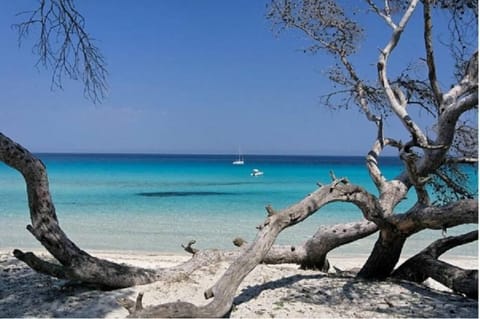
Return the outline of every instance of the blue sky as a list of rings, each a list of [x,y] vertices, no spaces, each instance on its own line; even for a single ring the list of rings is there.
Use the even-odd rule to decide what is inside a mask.
[[[117,152],[166,153],[236,153],[239,147],[244,153],[267,154],[366,155],[376,133],[374,127],[356,110],[336,112],[328,110],[320,104],[320,96],[331,91],[331,85],[322,74],[333,62],[328,56],[301,53],[308,43],[302,34],[291,32],[275,36],[265,16],[265,1],[165,1],[77,0],[77,8],[86,17],[87,28],[106,57],[109,73],[109,94],[102,104],[94,105],[84,98],[81,83],[65,80],[63,90],[50,90],[50,71],[33,67],[37,58],[31,52],[31,41],[18,46],[16,31],[10,27],[21,19],[14,14],[36,7],[36,1],[0,1],[0,40],[2,44],[0,81],[1,131],[34,152]],[[370,23],[375,16],[371,15],[364,18],[370,33],[357,60],[360,72],[374,79],[378,48],[384,45],[388,33]],[[389,136],[407,139],[398,124],[389,123],[386,128]],[[403,56],[422,45],[414,42],[399,48],[398,56]],[[413,28],[411,32],[422,32]]]

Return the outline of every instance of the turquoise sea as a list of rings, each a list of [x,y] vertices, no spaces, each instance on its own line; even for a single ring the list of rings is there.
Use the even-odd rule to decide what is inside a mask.
[[[183,249],[179,245],[195,238],[197,248],[232,248],[232,239],[238,236],[250,241],[255,237],[257,225],[263,221],[266,215],[264,207],[268,204],[279,210],[295,203],[317,188],[316,182],[326,183],[330,181],[329,172],[333,171],[337,177],[348,177],[351,182],[360,184],[374,192],[374,187],[365,168],[363,157],[267,156],[245,156],[245,165],[232,165],[234,155],[157,155],[117,154],[37,154],[47,166],[53,198],[62,228],[82,249],[179,252]],[[19,173],[2,164],[0,168],[0,249],[41,247],[26,230],[25,226],[30,222],[24,182]],[[337,203],[323,208],[304,222],[282,232],[277,242],[281,244],[298,244],[308,239],[320,225],[342,223],[360,220],[362,215],[354,205]],[[421,232],[408,242],[404,254],[413,254],[433,240],[442,237],[441,231]],[[375,233],[368,238],[336,250],[335,254],[368,254],[377,236]],[[395,158],[383,158],[380,163],[386,177],[394,177],[401,169],[401,163]],[[454,250],[454,254],[476,256],[478,249],[476,243]],[[449,230],[449,235],[477,228],[476,224]],[[413,203],[413,193],[396,209],[400,212]],[[254,167],[264,172],[263,176],[252,177],[250,173]],[[472,180],[476,187],[477,179],[476,175]]]

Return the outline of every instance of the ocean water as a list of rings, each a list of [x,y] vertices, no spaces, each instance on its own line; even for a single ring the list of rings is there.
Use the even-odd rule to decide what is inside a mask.
[[[255,227],[266,218],[265,207],[268,203],[278,210],[292,205],[317,188],[316,183],[329,183],[331,170],[338,177],[347,177],[353,183],[360,184],[375,193],[375,189],[369,177],[362,157],[265,156],[246,156],[244,165],[231,165],[236,156],[220,155],[147,155],[87,154],[37,154],[47,166],[52,194],[61,226],[73,241],[83,249],[175,252],[182,251],[181,244],[194,239],[198,248],[233,248],[232,241],[234,237],[241,237],[248,241],[253,240],[257,231]],[[39,248],[39,244],[24,227],[30,222],[24,182],[19,173],[2,164],[0,168],[0,248]],[[299,244],[313,235],[319,226],[362,220],[361,212],[352,204],[336,203],[323,208],[305,221],[284,231],[276,242],[280,244]],[[442,236],[441,231],[429,231],[418,234],[407,242],[404,253],[410,255]],[[376,233],[367,238],[335,250],[335,254],[366,254],[370,252],[377,237]],[[401,169],[401,163],[396,158],[383,158],[381,164],[384,174],[387,178],[396,176]],[[453,250],[452,254],[477,256],[478,248],[476,243]],[[449,234],[455,234],[477,228],[476,224],[449,229]],[[414,202],[413,192],[396,210],[402,212]],[[254,177],[249,174],[255,168],[262,170],[265,175]],[[474,187],[477,181],[476,176],[472,181]]]

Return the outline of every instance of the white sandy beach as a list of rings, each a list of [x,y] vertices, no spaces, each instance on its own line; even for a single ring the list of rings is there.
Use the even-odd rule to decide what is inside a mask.
[[[366,282],[347,276],[300,270],[294,265],[259,265],[246,279],[239,288],[230,317],[266,318],[268,317],[313,318],[446,317],[478,317],[478,301],[453,294],[437,283],[429,281],[430,289],[424,286],[401,282]],[[209,303],[203,296],[203,292],[213,284],[229,265],[225,262],[199,269],[183,281],[161,282],[112,291],[99,291],[69,284],[67,282],[36,273],[12,256],[11,252],[3,250],[0,254],[0,317],[90,317],[113,318],[126,317],[129,313],[116,302],[116,297],[126,297],[134,299],[139,292],[144,292],[143,302],[145,306],[180,300],[200,304]],[[96,256],[133,265],[155,268],[172,266],[188,259],[189,254],[138,253],[97,251],[91,253]],[[344,270],[362,266],[362,257],[336,257],[332,255],[329,259],[334,266]],[[456,257],[447,261],[466,268],[478,268],[478,259],[473,257]]]

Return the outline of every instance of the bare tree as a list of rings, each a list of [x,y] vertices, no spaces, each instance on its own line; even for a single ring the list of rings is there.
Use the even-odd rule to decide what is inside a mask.
[[[363,28],[354,18],[353,12],[357,15],[363,11],[346,11],[334,0],[271,0],[268,16],[277,28],[300,30],[312,40],[310,52],[324,51],[331,55],[336,63],[327,75],[341,89],[325,97],[326,104],[338,106],[356,106],[378,130],[366,158],[366,167],[379,194],[372,194],[361,186],[352,184],[345,178],[332,177],[331,183],[321,186],[301,201],[282,211],[267,207],[267,218],[260,226],[256,239],[229,257],[235,259],[217,283],[205,292],[205,296],[213,299],[208,305],[198,307],[184,301],[143,308],[141,295],[136,301],[124,301],[132,317],[223,317],[230,311],[237,288],[248,273],[262,262],[296,262],[307,268],[325,269],[328,264],[326,254],[333,249],[378,231],[378,238],[368,259],[357,275],[364,278],[382,280],[392,276],[420,282],[430,276],[459,292],[475,298],[478,294],[478,271],[460,269],[437,259],[447,249],[478,239],[477,231],[435,242],[394,271],[404,245],[410,236],[425,229],[445,229],[478,221],[478,202],[475,195],[465,187],[462,165],[477,163],[477,129],[464,120],[464,113],[477,111],[478,103],[478,58],[476,37],[470,38],[457,32],[467,23],[478,20],[476,1],[365,0],[366,10],[392,31],[390,38],[382,47],[374,71],[376,81],[362,79],[352,60],[363,37]],[[16,256],[38,271],[58,277],[111,287],[122,287],[154,281],[183,272],[193,271],[201,263],[209,263],[225,257],[225,253],[198,252],[189,245],[185,248],[193,254],[192,260],[173,269],[149,270],[119,265],[92,257],[75,245],[60,228],[48,187],[48,180],[44,165],[24,148],[0,133],[0,160],[20,171],[26,180],[32,225],[27,228],[61,264],[46,262],[32,254],[15,251]],[[322,228],[306,243],[297,247],[272,246],[281,230],[303,221],[331,202],[348,202],[357,206],[364,219],[359,222]],[[408,65],[400,75],[390,75],[387,68],[394,63],[390,56],[398,46],[410,40],[402,35],[411,21],[413,13],[420,10],[422,14],[424,53],[418,60],[424,62],[426,76],[420,77]],[[434,48],[432,10],[442,10],[450,14],[449,29],[455,34],[444,47]],[[434,53],[440,49],[451,50],[457,81],[447,88],[442,88],[438,75],[439,64]],[[404,164],[404,170],[391,180],[382,175],[381,154],[388,147],[395,148]],[[383,126],[386,115],[401,123],[412,138],[404,143],[393,137],[387,137]],[[435,122],[433,137],[408,113],[414,106],[424,108]],[[411,188],[416,192],[416,203],[405,212],[394,213]],[[51,7],[67,11],[74,10],[71,0],[50,0]],[[32,18],[25,24],[20,24],[21,34],[35,23],[40,23],[41,31],[50,21]],[[432,202],[428,187],[433,186],[433,195],[447,188],[451,195]],[[33,12],[32,17],[48,15],[51,11],[43,9],[48,3],[40,0],[41,8]],[[54,65],[65,60],[52,59]]]
[[[381,208],[378,212],[372,212],[364,217],[376,224],[380,230],[380,236],[369,259],[360,272],[359,276],[382,279],[389,276],[398,259],[406,238],[422,229],[420,220],[408,218],[399,218],[393,212],[411,187],[417,192],[417,202],[407,214],[412,217],[431,206],[430,197],[426,189],[429,184],[435,186],[438,192],[444,186],[459,200],[473,198],[473,194],[454,178],[465,178],[458,166],[459,162],[477,162],[476,129],[458,124],[462,115],[469,110],[476,110],[478,102],[478,58],[476,50],[476,36],[471,38],[467,36],[452,37],[452,43],[441,49],[456,48],[460,42],[464,53],[470,49],[468,63],[460,59],[466,55],[455,55],[452,60],[458,66],[464,66],[459,81],[446,91],[442,91],[437,74],[432,28],[432,9],[448,10],[451,14],[450,23],[457,31],[461,22],[472,24],[472,20],[476,21],[476,1],[433,1],[377,1],[367,0],[367,9],[377,15],[392,32],[390,40],[384,45],[377,62],[377,82],[372,84],[360,78],[352,61],[358,43],[362,37],[362,27],[335,1],[272,1],[269,16],[277,27],[299,29],[313,40],[309,51],[321,50],[330,53],[336,62],[335,67],[329,71],[329,78],[343,89],[337,94],[343,94],[346,105],[356,105],[378,129],[378,136],[367,157],[367,167],[379,193],[378,201]],[[408,42],[402,36],[415,10],[423,10],[424,44],[424,55],[418,59],[425,62],[427,78],[420,78],[407,67],[403,73],[395,77],[388,75],[387,68],[391,63],[390,56],[401,41]],[[389,145],[399,149],[399,156],[405,164],[405,171],[391,181],[383,176],[378,161],[380,153]],[[403,125],[412,138],[405,143],[386,137],[383,128],[383,115],[387,112],[393,114]],[[419,105],[429,111],[435,122],[436,138],[430,138],[425,131],[409,114],[409,109]],[[329,94],[324,100],[329,103],[335,94]],[[452,171],[451,165],[457,165]]]
[[[341,90],[325,96],[325,103],[336,107],[356,105],[377,128],[378,133],[366,157],[366,166],[379,194],[374,195],[344,179],[334,179],[331,184],[321,187],[300,203],[277,214],[272,208],[267,209],[269,216],[264,223],[255,241],[249,246],[244,255],[237,259],[207,295],[215,298],[206,306],[199,307],[183,302],[169,304],[143,309],[140,300],[131,316],[223,316],[233,303],[232,291],[256,263],[266,259],[269,251],[278,252],[278,247],[272,248],[273,239],[281,230],[302,220],[326,204],[335,201],[346,201],[357,205],[365,218],[379,229],[379,236],[368,259],[359,272],[359,277],[382,280],[390,276],[421,281],[431,276],[455,290],[472,297],[478,296],[478,271],[461,269],[436,259],[446,250],[478,238],[478,231],[434,243],[394,272],[404,244],[410,236],[425,229],[445,229],[458,225],[478,222],[478,202],[474,194],[466,188],[460,163],[477,163],[477,128],[466,125],[461,118],[466,112],[477,110],[478,102],[477,1],[402,1],[398,0],[384,1],[365,0],[366,10],[374,14],[385,27],[391,30],[391,37],[383,46],[377,59],[376,80],[362,79],[352,61],[363,35],[363,28],[354,18],[360,11],[351,8],[347,11],[336,0],[271,0],[268,16],[277,28],[300,30],[312,40],[312,44],[307,50],[312,52],[323,51],[331,55],[336,63],[327,75]],[[353,225],[337,225],[324,232],[320,231],[299,249],[285,249],[276,256],[276,260],[309,260],[307,251],[318,260],[314,267],[321,268],[326,260],[325,255],[331,249],[360,237],[359,233],[370,234],[373,228],[363,227],[355,229]],[[422,10],[424,53],[418,60],[424,62],[426,77],[421,77],[408,66],[397,76],[390,75],[387,68],[394,63],[390,56],[398,46],[410,40],[402,36],[411,21],[413,13]],[[434,48],[432,10],[443,10],[450,14],[449,26],[453,34],[450,42],[439,48]],[[456,70],[456,83],[445,89],[440,84],[435,51],[451,50]],[[397,177],[388,180],[382,173],[380,154],[388,147],[396,148],[405,168]],[[387,115],[402,123],[412,139],[405,142],[386,136],[383,123]],[[434,136],[429,136],[426,131],[409,113],[414,107],[421,107],[434,119]],[[395,209],[411,189],[415,190],[417,202],[404,213],[394,213]],[[474,37],[459,32],[467,23],[473,28]],[[433,185],[434,195],[439,195],[439,201],[432,202],[428,187]],[[444,188],[453,196],[441,196]]]

